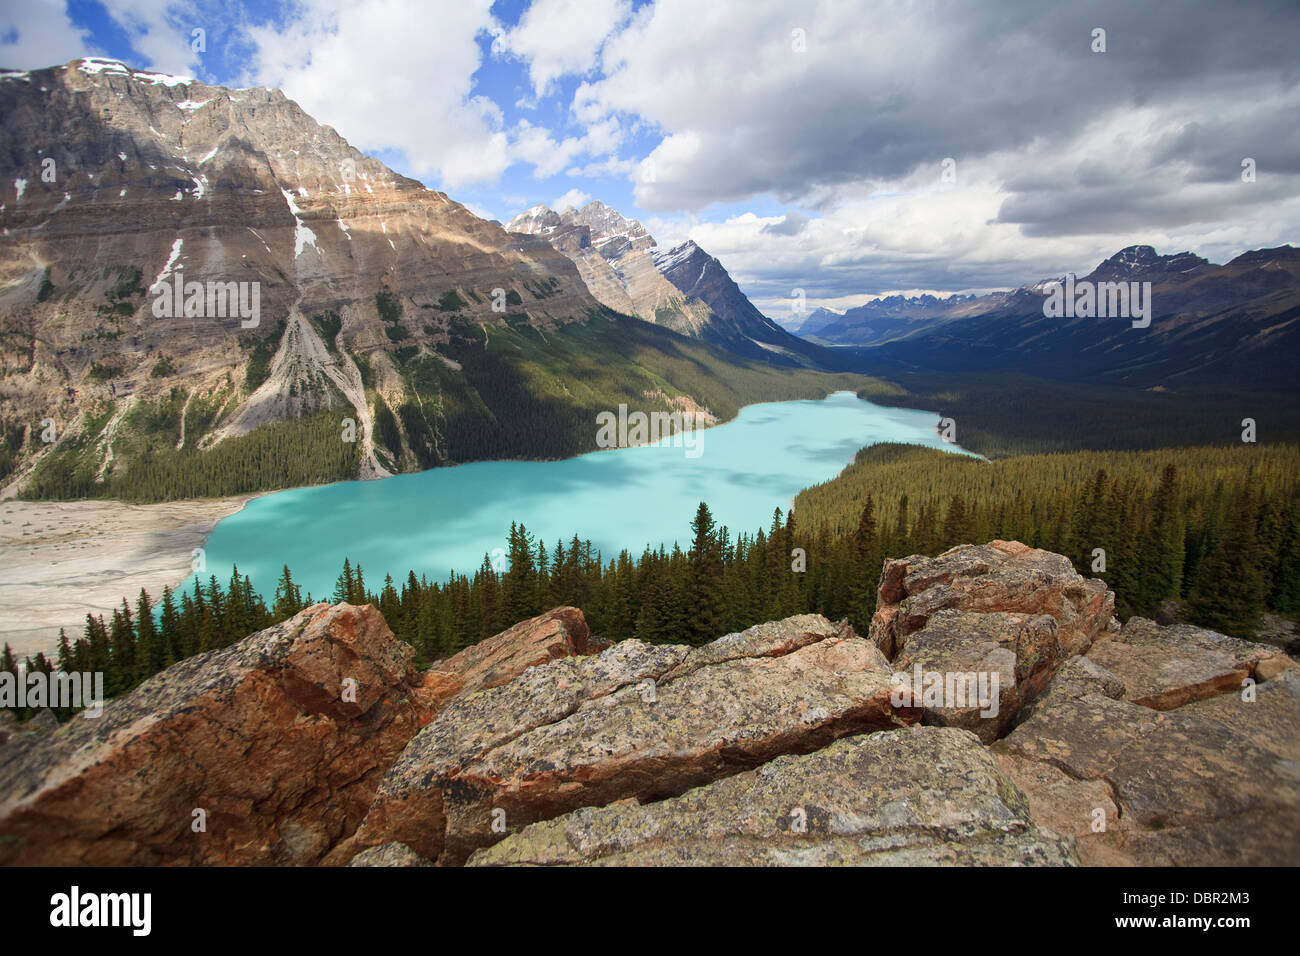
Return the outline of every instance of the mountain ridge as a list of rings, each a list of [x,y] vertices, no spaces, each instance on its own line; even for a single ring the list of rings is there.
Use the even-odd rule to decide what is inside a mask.
[[[593,200],[579,209],[571,207],[558,213],[540,204],[514,217],[506,226],[507,230],[543,237],[575,262],[593,294],[612,309],[628,311],[640,318],[710,342],[746,358],[792,366],[844,369],[843,362],[819,347],[804,342],[762,314],[749,300],[718,260],[689,239],[665,251],[637,220],[629,220],[600,200]]]
[[[1099,381],[1143,387],[1228,386],[1288,390],[1295,387],[1287,359],[1300,345],[1300,250],[1290,245],[1248,251],[1219,266],[1188,252],[1159,256],[1151,246],[1124,247],[1074,283],[1151,282],[1151,328],[1132,328],[1127,317],[1048,317],[1043,307],[1051,286],[1065,277],[1034,281],[1013,290],[973,297],[956,295],[946,299],[889,297],[855,308],[807,333],[816,341],[836,344],[880,369],[932,371],[941,373],[1014,372],[1049,378]]]
[[[66,497],[144,493],[156,498],[227,494],[346,478],[366,478],[491,457],[560,457],[594,449],[594,414],[623,402],[665,412],[685,402],[722,418],[734,413],[753,362],[624,316],[594,297],[578,264],[542,237],[513,233],[359,152],[278,90],[229,88],[131,68],[119,61],[83,58],[64,65],[0,76],[0,108],[6,119],[0,151],[0,477],[7,494]],[[624,241],[620,259],[642,258],[637,274],[681,302],[685,298],[656,271],[639,235]],[[269,428],[299,435],[300,455],[273,451]],[[257,302],[258,315],[234,314],[222,290],[229,285],[231,302]],[[766,378],[757,395],[783,396],[789,389]],[[180,280],[175,309],[158,289]],[[698,376],[699,363],[719,369],[712,382]]]

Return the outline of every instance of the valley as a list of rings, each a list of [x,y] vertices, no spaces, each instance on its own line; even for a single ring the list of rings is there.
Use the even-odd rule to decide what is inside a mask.
[[[1250,867],[1300,864],[1300,260],[1300,187],[1293,11],[1247,0],[1247,13],[1186,5],[1173,18],[1140,5],[1049,6],[705,4],[618,0],[233,6],[227,11],[51,1],[40,15],[0,13],[0,868],[76,867],[160,880],[158,914],[192,920],[192,900],[228,899],[231,866],[291,929],[339,924],[294,901],[342,880],[306,867],[454,868],[923,866],[954,920],[978,893],[946,891],[942,867]],[[1049,876],[1022,893],[1009,877],[987,883],[979,915],[1045,893],[1104,923],[1119,904],[1155,911],[1176,896],[1082,893]],[[367,911],[422,912],[428,881],[394,877]],[[48,893],[40,873],[21,879],[14,912],[80,898],[73,883]],[[192,892],[187,867],[217,882]]]

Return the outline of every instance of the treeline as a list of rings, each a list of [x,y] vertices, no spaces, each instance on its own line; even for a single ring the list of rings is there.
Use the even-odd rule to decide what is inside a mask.
[[[1249,483],[1271,498],[1293,486],[1300,474],[1300,445],[1239,443],[1214,447],[1163,448],[1144,451],[1080,451],[1023,456],[991,462],[916,445],[885,442],[862,449],[837,477],[802,490],[794,501],[797,526],[811,530],[827,522],[834,533],[854,529],[866,495],[873,495],[881,521],[896,522],[898,505],[907,498],[913,522],[923,504],[943,516],[948,503],[957,496],[977,512],[975,532],[984,541],[997,529],[1009,530],[1020,540],[1060,542],[1044,535],[1067,514],[1100,470],[1112,481],[1136,481],[1139,487],[1150,492],[1167,466],[1173,466],[1180,477],[1181,502],[1185,511],[1221,483],[1230,490]]]
[[[813,529],[776,509],[769,529],[733,537],[702,502],[692,523],[689,549],[647,549],[636,559],[627,550],[607,561],[578,535],[549,547],[519,525],[511,525],[503,567],[494,567],[487,555],[473,575],[454,574],[444,583],[410,572],[400,584],[387,575],[377,591],[348,559],[328,600],[377,605],[395,634],[415,647],[421,666],[442,658],[553,606],[582,607],[593,633],[614,640],[702,644],[730,631],[801,612],[819,612],[832,619],[846,618],[865,634],[874,610],[881,565],[885,557],[937,553],[955,544],[1008,538],[1069,555],[1084,575],[1103,577],[1116,592],[1121,612],[1151,614],[1165,599],[1185,599],[1192,622],[1238,637],[1252,638],[1263,611],[1300,615],[1300,494],[1295,470],[1283,475],[1261,465],[1221,477],[1209,465],[1187,477],[1170,461],[1154,471],[1112,476],[1102,468],[1078,484],[1017,491],[1009,500],[975,492],[915,501],[903,493],[880,521],[873,492],[866,492],[852,528],[837,528],[824,519]],[[143,590],[132,608],[125,600],[108,621],[88,616],[83,636],[73,643],[62,635],[57,661],[29,659],[28,669],[104,671],[107,695],[121,694],[175,661],[240,640],[252,632],[289,617],[311,603],[285,566],[269,606],[236,569],[224,590],[214,577],[178,594],[167,588],[156,605]],[[907,460],[915,451],[897,447],[879,452]],[[0,667],[16,668],[7,646]]]
[[[1261,442],[1300,442],[1300,407],[1293,394],[1269,394],[1242,388],[1204,388],[1177,390],[1146,390],[1102,384],[1054,381],[1011,373],[950,375],[899,373],[896,380],[907,387],[893,392],[876,388],[858,391],[860,397],[882,405],[931,410],[956,422],[956,441],[964,447],[992,459],[1081,449],[1128,450],[1228,444],[1239,439],[1244,417],[1256,419]]]
[[[805,490],[796,499],[796,526],[837,535],[853,528],[859,503],[868,497],[889,504],[881,509],[881,525],[894,529],[885,552],[934,554],[957,543],[1012,539],[1069,556],[1081,573],[1104,578],[1116,593],[1120,614],[1152,614],[1164,600],[1185,600],[1195,622],[1240,637],[1253,638],[1263,611],[1300,615],[1300,446],[1286,445],[1166,449],[1142,452],[1085,452],[1021,457],[990,463],[918,447],[893,444],[867,448],[834,480]]]
[[[351,407],[340,407],[298,419],[264,425],[245,435],[226,439],[201,452],[193,446],[202,432],[197,421],[187,428],[187,445],[178,451],[175,437],[169,443],[136,441],[127,429],[113,442],[118,456],[117,442],[134,446],[124,466],[99,480],[101,455],[93,442],[75,439],[54,451],[38,466],[20,496],[27,500],[111,498],[134,502],[162,501],[199,497],[220,497],[355,478],[359,457],[360,425],[356,425],[357,441],[343,441],[342,419],[356,416]]]

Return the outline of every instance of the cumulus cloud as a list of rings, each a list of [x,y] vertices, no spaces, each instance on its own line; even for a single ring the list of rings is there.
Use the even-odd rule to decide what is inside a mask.
[[[883,11],[831,0],[793,7],[778,0],[662,0],[641,10],[602,48],[603,74],[579,85],[572,111],[587,123],[614,115],[650,125],[658,140],[631,178],[639,205],[670,218],[767,197],[817,215],[814,219],[738,216],[692,225],[689,235],[722,260],[757,299],[781,300],[793,285],[823,288],[826,303],[897,289],[957,290],[1011,285],[1042,275],[1091,266],[1123,245],[1146,241],[1167,252],[1190,248],[1212,257],[1294,239],[1300,220],[1300,82],[1290,40],[1300,28],[1300,7],[1270,0],[1228,6],[1161,6],[1104,0],[1081,9],[1066,4],[897,3]],[[1247,184],[1239,176],[1246,156],[1269,174]],[[1093,28],[1106,29],[1106,52],[1093,52]]]
[[[400,150],[407,158],[413,176],[436,180],[446,188],[496,181],[509,164],[509,140],[499,105],[474,92],[473,75],[483,61],[477,38],[494,27],[490,0],[305,0],[287,22],[251,27],[246,31],[254,49],[249,78],[258,85],[279,86],[309,113],[368,150]]]
[[[568,74],[581,75],[591,72],[605,39],[626,20],[631,10],[630,0],[534,0],[514,28],[499,31],[493,45],[493,51],[526,60],[535,95],[540,97],[546,94],[556,80]]]
[[[87,54],[88,50],[94,48],[86,31],[75,26],[68,16],[61,0],[28,0],[22,3],[7,4],[0,16],[0,67],[19,70],[36,69],[66,62]]]
[[[779,0],[722,0],[704,6],[690,0],[663,0],[642,10],[604,47],[604,75],[579,87],[574,110],[589,121],[611,114],[633,114],[660,127],[664,136],[652,153],[656,177],[639,183],[637,200],[651,209],[695,208],[767,193],[790,201],[819,188],[903,177],[922,164],[979,157],[1040,142],[1064,144],[1086,126],[1138,107],[1166,110],[1202,109],[1201,135],[1213,142],[1216,128],[1232,129],[1240,107],[1296,86],[1287,36],[1300,24],[1300,11],[1278,3],[1187,9],[1172,18],[1167,8],[1106,0],[1081,12],[1066,4],[899,4],[875,15],[857,3],[824,1],[797,9]],[[1093,23],[1109,23],[1107,53],[1090,52]],[[1300,159],[1288,146],[1287,163]]]
[[[1291,0],[1241,0],[1235,4],[1162,5],[1100,0],[1085,7],[1016,0],[995,4],[899,1],[880,8],[849,0],[660,0],[634,7],[630,0],[533,0],[513,27],[495,20],[491,0],[302,0],[273,23],[168,0],[105,0],[105,8],[157,70],[195,73],[188,31],[199,25],[250,52],[244,84],[275,85],[364,150],[401,153],[410,173],[452,191],[502,182],[513,163],[526,164],[538,179],[573,176],[573,195],[601,197],[599,178],[624,176],[632,183],[638,215],[665,246],[690,237],[717,256],[759,302],[787,302],[790,287],[806,288],[811,304],[847,305],[894,290],[982,290],[1090,267],[1122,246],[1142,241],[1168,253],[1188,249],[1220,261],[1249,248],[1295,241],[1300,223],[1300,75],[1291,46],[1300,29],[1300,8]],[[95,50],[57,3],[32,0],[0,20],[0,54],[10,67],[45,65]],[[475,84],[488,36],[496,55],[523,64],[534,97],[552,96],[567,77],[581,80],[558,125],[512,119]],[[1096,27],[1106,29],[1106,52],[1091,50]],[[1255,182],[1240,178],[1245,159],[1256,165]]]
[[[553,138],[549,130],[521,119],[513,131],[510,152],[511,158],[533,165],[536,178],[548,178],[563,171],[579,156],[608,154],[616,148],[621,139],[618,123],[612,120],[595,124],[581,136],[569,137],[559,140]]]
[[[574,187],[550,202],[550,208],[558,212],[571,207],[576,209],[585,205],[592,200],[591,195]]]
[[[194,48],[193,29],[204,29],[204,47],[208,41],[207,33],[217,31],[225,18],[219,6],[202,7],[169,0],[104,0],[105,10],[126,34],[133,48],[145,57],[152,68],[160,71],[184,75],[198,75],[202,54]]]

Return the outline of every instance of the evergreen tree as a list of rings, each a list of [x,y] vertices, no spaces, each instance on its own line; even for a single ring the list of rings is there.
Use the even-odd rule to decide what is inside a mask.
[[[688,556],[690,581],[689,596],[691,608],[689,644],[700,645],[719,637],[725,632],[726,610],[722,587],[722,565],[720,544],[715,529],[715,522],[706,503],[700,502],[690,527],[693,535],[691,548]]]
[[[293,582],[290,570],[287,564],[283,566],[282,574],[276,587],[272,612],[273,616],[278,620],[283,620],[293,616],[304,608],[300,587]]]
[[[136,667],[135,682],[139,683],[158,673],[168,665],[166,647],[161,634],[155,625],[152,602],[145,590],[141,589],[137,602],[136,619]]]
[[[1140,542],[1140,582],[1134,605],[1142,612],[1152,613],[1162,600],[1178,597],[1181,591],[1183,567],[1185,556],[1184,527],[1179,506],[1176,467],[1170,463],[1163,471],[1160,482],[1147,509],[1150,523]]]

